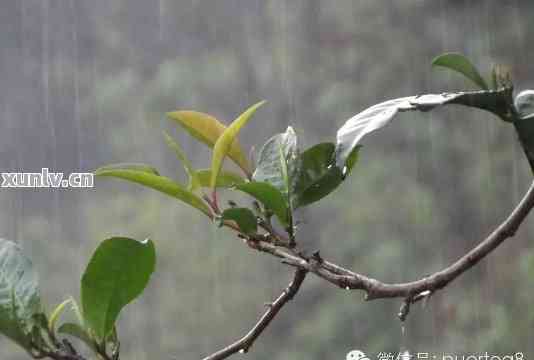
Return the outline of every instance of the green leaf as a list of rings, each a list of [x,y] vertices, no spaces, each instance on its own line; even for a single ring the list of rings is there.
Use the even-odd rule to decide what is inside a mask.
[[[438,66],[446,68],[460,73],[484,90],[488,90],[489,88],[486,82],[480,74],[476,67],[470,62],[470,60],[463,55],[458,53],[446,53],[436,57],[432,62],[432,66]]]
[[[287,203],[287,201],[283,195],[277,188],[270,184],[265,182],[250,182],[242,184],[236,186],[237,189],[250,195],[259,201],[268,209],[272,211],[283,225],[288,226],[289,224],[289,209]]]
[[[189,178],[189,183],[187,188],[189,191],[193,191],[197,190],[200,186],[196,171],[195,170],[181,147],[167,132],[163,132],[167,145],[174,151],[177,157],[182,163],[187,174]]]
[[[168,195],[176,198],[192,206],[201,211],[208,216],[211,217],[211,213],[208,207],[201,198],[186,189],[181,185],[173,181],[172,179],[152,173],[135,169],[128,167],[124,167],[122,163],[117,165],[110,165],[98,169],[93,173],[97,176],[107,176],[119,178],[140,184],[159,191]]]
[[[296,185],[296,196],[295,207],[300,207],[308,205],[321,199],[333,191],[342,183],[343,179],[342,169],[335,165],[335,145],[332,143],[320,143],[308,149],[300,155],[300,170]]]
[[[103,341],[111,332],[122,308],[139,296],[145,288],[155,267],[155,250],[153,242],[147,239],[143,243],[129,238],[115,237],[102,242],[93,255],[83,275],[81,282],[81,293],[82,311],[85,323],[91,330],[99,342]]]
[[[211,165],[212,175],[210,183],[210,187],[215,188],[217,181],[217,177],[221,169],[224,159],[231,150],[233,144],[241,128],[248,122],[259,107],[263,105],[266,101],[262,101],[253,105],[246,110],[235,120],[232,123],[221,135],[217,140],[213,148],[212,167]]]
[[[31,262],[23,253],[21,248],[15,243],[4,239],[0,239],[0,333],[2,333],[28,350],[30,338],[29,335],[35,323],[35,319],[41,312],[41,308],[37,274],[35,273]]]
[[[257,219],[254,213],[250,209],[246,208],[239,208],[231,208],[224,210],[221,216],[221,220],[232,220],[236,222],[242,232],[248,235],[256,234],[257,230]]]
[[[91,349],[96,352],[97,350],[97,345],[95,342],[87,332],[81,325],[74,323],[63,323],[58,329],[58,333],[66,334],[76,338],[80,340],[84,343]]]
[[[169,119],[173,121],[188,132],[191,136],[212,148],[227,127],[214,117],[207,114],[194,111],[174,111],[166,114]],[[247,175],[251,174],[250,166],[245,153],[242,149],[237,138],[231,145],[228,155]]]
[[[27,350],[30,348],[30,334],[35,324],[35,319],[42,311],[38,286],[38,277],[34,270],[31,261],[24,255],[20,246],[13,242],[5,239],[0,239],[0,332]]]
[[[245,182],[245,179],[240,175],[229,171],[221,170],[217,178],[216,188],[230,188],[238,184],[241,184]],[[196,171],[197,178],[201,187],[209,187],[212,175],[211,169],[202,169]]]
[[[160,175],[156,168],[145,164],[139,163],[115,163],[117,164],[112,164],[100,167],[96,171],[100,172],[104,172],[113,171],[118,169],[129,170],[135,171],[144,172],[155,175]]]
[[[297,138],[292,127],[288,127],[285,133],[278,134],[270,138],[263,146],[259,154],[257,167],[253,175],[253,180],[259,182],[266,182],[272,185],[285,195],[291,201],[292,192],[296,178],[296,173],[298,169],[297,163],[298,159]]]

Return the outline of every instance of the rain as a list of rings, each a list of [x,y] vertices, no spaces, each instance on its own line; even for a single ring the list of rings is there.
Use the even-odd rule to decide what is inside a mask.
[[[420,95],[476,89],[459,74],[431,67],[432,58],[447,51],[465,54],[488,77],[494,64],[511,73],[515,91],[531,97],[534,88],[533,43],[534,3],[527,1],[412,1],[226,0],[217,1],[179,0],[2,0],[0,15],[0,173],[54,171],[66,174],[89,172],[111,163],[144,163],[178,182],[185,183],[188,175],[164,141],[164,130],[176,139],[196,168],[210,168],[211,151],[164,117],[171,110],[194,110],[211,114],[227,125],[254,102],[267,101],[238,135],[240,144],[253,159],[271,136],[293,125],[302,151],[320,142],[336,142],[336,131],[348,120],[369,107],[389,100]],[[41,291],[48,311],[70,296],[80,299],[80,279],[94,249],[105,239],[115,235],[155,241],[157,256],[156,271],[143,295],[120,314],[118,325],[122,359],[201,359],[244,336],[291,280],[293,269],[274,257],[252,250],[231,232],[173,198],[128,182],[97,177],[93,188],[0,188],[0,237],[20,243],[39,272]],[[429,112],[401,112],[392,123],[362,139],[358,163],[340,187],[320,202],[297,210],[297,244],[308,253],[319,250],[324,257],[344,267],[386,282],[410,282],[442,269],[474,247],[509,215],[530,185],[532,174],[513,127],[490,113],[460,106],[444,106]],[[534,355],[534,310],[531,304],[534,291],[534,223],[529,216],[514,237],[450,285],[413,305],[404,323],[397,318],[403,299],[364,301],[362,291],[337,288],[312,275],[249,350],[235,357],[263,360],[343,359],[356,349],[373,359],[386,352],[413,359],[419,354],[524,354],[526,359]],[[0,335],[0,359],[25,360],[29,355]],[[223,189],[219,204],[233,200],[240,206],[250,206],[250,197]],[[88,350],[74,340],[73,344],[85,354]],[[227,160],[225,169],[240,170]]]

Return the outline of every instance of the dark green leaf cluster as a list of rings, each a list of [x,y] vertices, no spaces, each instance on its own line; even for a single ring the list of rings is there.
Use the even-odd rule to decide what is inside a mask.
[[[189,184],[183,184],[161,175],[153,167],[140,164],[118,164],[101,167],[94,172],[98,176],[110,176],[134,182],[159,191],[176,198],[197,209],[221,225],[237,224],[237,228],[244,234],[250,236],[257,233],[258,225],[263,222],[270,223],[270,217],[274,215],[292,238],[294,229],[293,213],[295,209],[311,204],[322,199],[336,189],[350,173],[358,158],[359,146],[350,149],[340,166],[335,159],[340,147],[332,143],[319,144],[301,152],[298,146],[297,135],[291,126],[283,133],[277,134],[267,140],[260,150],[256,166],[253,170],[236,138],[241,129],[264,102],[259,102],[248,109],[236,118],[228,127],[211,115],[192,111],[175,111],[167,114],[169,119],[183,128],[192,136],[212,149],[212,165],[210,169],[195,169],[178,143],[168,134],[164,133],[165,141],[183,165],[189,180]],[[217,191],[220,187],[247,193],[262,205],[260,211],[250,208],[230,209],[220,209],[217,199]],[[241,175],[222,169],[223,161],[227,156],[231,159],[244,171]],[[256,223],[252,226],[252,214]],[[211,188],[211,193],[205,191]]]

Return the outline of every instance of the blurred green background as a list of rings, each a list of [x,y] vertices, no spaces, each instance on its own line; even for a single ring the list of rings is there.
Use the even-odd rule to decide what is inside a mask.
[[[431,58],[445,51],[462,51],[487,73],[493,63],[510,65],[517,90],[534,87],[533,55],[534,5],[533,1],[417,1],[223,0],[219,1],[123,0],[2,0],[0,14],[0,171],[39,171],[43,167],[66,173],[91,170],[112,162],[146,162],[170,176],[185,179],[181,166],[164,143],[161,130],[170,130],[181,142],[198,168],[209,165],[210,152],[167,123],[162,114],[175,109],[194,109],[210,113],[227,122],[261,98],[269,101],[241,133],[240,141],[246,148],[259,147],[267,138],[291,124],[297,129],[302,149],[320,141],[334,141],[336,129],[357,112],[388,98],[472,88],[458,75],[430,69]],[[216,229],[198,212],[156,192],[112,179],[96,179],[95,189],[1,189],[0,194],[0,236],[21,242],[40,272],[43,292],[49,309],[69,295],[78,295],[80,275],[98,242],[112,235],[155,239],[158,253],[157,271],[144,295],[122,314],[119,325],[123,359],[199,359],[242,336],[292,277],[289,269],[275,259],[249,250],[226,230]],[[477,243],[507,215],[529,186],[531,175],[512,128],[487,113],[450,106],[431,113],[402,115],[385,129],[365,140],[360,162],[348,182],[322,202],[297,214],[302,223],[297,239],[309,250],[321,249],[323,257],[385,281],[408,281],[443,268]],[[256,360],[344,359],[347,352],[358,348],[370,355],[388,351],[507,354],[517,352],[533,356],[534,313],[531,298],[534,293],[534,246],[529,239],[534,233],[534,222],[529,218],[518,233],[477,267],[423,304],[414,306],[403,331],[397,318],[400,300],[363,301],[361,292],[344,292],[310,275],[298,296],[284,310],[245,357]],[[0,337],[0,359],[28,359],[13,344]]]

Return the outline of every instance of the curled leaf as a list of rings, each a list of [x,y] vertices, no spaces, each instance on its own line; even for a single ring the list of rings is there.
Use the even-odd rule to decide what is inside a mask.
[[[399,112],[412,111],[429,111],[443,105],[454,104],[477,108],[491,112],[508,122],[512,121],[512,116],[510,109],[512,88],[502,88],[495,91],[478,91],[436,94],[429,94],[392,99],[372,106],[350,118],[337,132],[336,155],[336,164],[342,168],[352,152],[360,142],[363,137],[370,133],[387,125]]]

